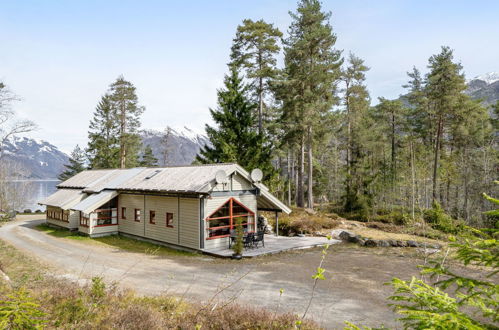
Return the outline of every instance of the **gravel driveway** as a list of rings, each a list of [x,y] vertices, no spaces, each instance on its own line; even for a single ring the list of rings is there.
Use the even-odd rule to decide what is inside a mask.
[[[166,292],[203,302],[214,296],[220,286],[242,278],[219,296],[224,299],[237,298],[238,302],[275,310],[295,312],[301,316],[309,300],[313,282],[311,277],[321,258],[321,249],[295,251],[240,261],[225,260],[202,256],[181,256],[161,257],[128,252],[98,244],[94,244],[53,237],[32,228],[45,221],[25,217],[0,227],[0,238],[36,257],[56,270],[57,275],[80,280],[102,275],[107,281],[118,281],[121,286],[133,289],[141,294],[152,295]],[[358,324],[396,326],[395,315],[386,304],[392,288],[382,285],[393,277],[407,278],[418,273],[417,266],[419,260],[407,256],[400,257],[402,249],[396,253],[391,250],[357,248],[340,244],[331,246],[325,264],[327,280],[319,283],[316,294],[308,315],[327,328],[343,328],[345,319]],[[280,299],[281,288],[285,291]]]

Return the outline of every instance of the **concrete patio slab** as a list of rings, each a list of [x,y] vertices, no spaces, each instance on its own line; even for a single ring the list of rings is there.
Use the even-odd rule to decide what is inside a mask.
[[[290,237],[269,235],[265,235],[265,247],[260,246],[257,248],[244,248],[243,257],[255,257],[263,255],[279,253],[285,251],[303,249],[312,248],[325,245],[326,244],[333,244],[340,243],[340,240],[332,239],[329,240],[325,237]],[[232,257],[233,251],[228,247],[220,249],[202,249],[203,253],[218,257]]]

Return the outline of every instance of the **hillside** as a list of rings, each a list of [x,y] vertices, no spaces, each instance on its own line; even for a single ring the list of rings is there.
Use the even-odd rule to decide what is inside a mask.
[[[186,127],[182,128],[184,129],[178,130],[171,129],[169,136],[168,135],[166,146],[164,140],[166,133],[154,130],[143,130],[141,133],[143,146],[149,145],[152,149],[155,156],[158,160],[159,166],[190,165],[193,162],[200,148],[210,142],[207,137],[196,133],[192,130]],[[163,155],[165,150],[167,151],[167,158],[166,163]]]
[[[58,149],[57,147],[46,141],[24,137],[15,137],[10,139],[5,143],[2,160],[11,164],[8,168],[10,169],[9,177],[19,179],[52,179],[57,177],[64,168],[64,164],[68,163],[68,155]]]
[[[487,105],[491,105],[496,103],[499,99],[499,73],[492,72],[484,75],[475,77],[467,82],[468,87],[467,92],[472,98],[477,99],[481,99]]]

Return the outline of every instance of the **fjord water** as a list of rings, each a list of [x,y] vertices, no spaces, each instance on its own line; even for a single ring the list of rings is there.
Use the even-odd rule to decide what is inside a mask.
[[[56,191],[56,185],[61,181],[57,180],[16,180],[4,182],[5,184],[10,185],[17,191],[22,192],[22,196],[16,211],[22,211],[26,209],[30,209],[33,211],[38,210],[45,210],[45,207],[37,204],[38,202]]]

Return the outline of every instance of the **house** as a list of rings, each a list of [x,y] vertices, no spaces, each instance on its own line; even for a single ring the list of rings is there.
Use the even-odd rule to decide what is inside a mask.
[[[251,232],[257,230],[257,220],[260,211],[269,211],[291,213],[290,209],[269,192],[268,188],[261,182],[262,172],[257,169],[249,173],[238,164],[213,164],[207,165],[179,166],[160,168],[145,168],[90,170],[84,171],[59,184],[56,192],[38,204],[46,205],[46,215],[47,223],[79,232],[94,237],[119,233],[147,239],[174,246],[196,250],[219,248],[228,246],[230,232],[240,221],[245,229]]]

